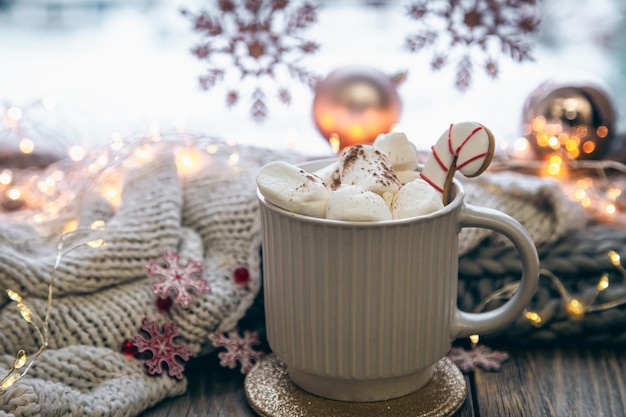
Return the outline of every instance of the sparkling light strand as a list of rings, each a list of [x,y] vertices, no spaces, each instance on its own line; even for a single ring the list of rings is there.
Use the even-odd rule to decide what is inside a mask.
[[[49,339],[49,326],[50,314],[53,302],[53,293],[55,274],[60,264],[63,257],[69,253],[81,247],[87,246],[92,247],[99,247],[105,245],[105,241],[101,239],[97,239],[75,245],[65,249],[65,241],[71,236],[88,231],[91,232],[104,230],[105,223],[102,219],[94,222],[88,227],[80,228],[61,234],[57,243],[55,263],[50,273],[49,278],[46,310],[43,320],[29,307],[23,301],[22,295],[10,289],[5,290],[7,295],[16,305],[22,318],[33,327],[36,332],[39,339],[39,349],[29,358],[25,351],[21,348],[17,353],[12,366],[4,377],[0,381],[0,391],[6,390],[17,382],[26,375],[44,350],[48,347]],[[0,235],[1,238],[13,245],[24,243],[25,241],[15,242],[5,237]],[[92,242],[98,242],[95,246]]]
[[[626,164],[610,160],[593,161],[589,160],[577,160],[557,154],[553,154],[546,160],[534,160],[527,156],[529,148],[515,146],[511,154],[500,154],[491,164],[490,171],[531,171],[547,178],[552,178],[558,181],[565,193],[580,204],[588,214],[600,221],[613,222],[626,221]],[[619,176],[609,177],[608,171],[619,173]],[[591,178],[587,172],[591,170],[595,175],[596,179]],[[583,176],[576,177],[575,172],[582,172]],[[625,200],[619,200],[620,196]]]
[[[589,301],[585,302],[571,294],[559,278],[552,272],[546,269],[540,269],[540,277],[545,277],[549,279],[556,289],[565,304],[565,310],[571,318],[579,320],[583,318],[586,314],[591,313],[609,310],[620,306],[626,304],[626,296],[621,297],[614,300],[602,303],[596,304],[597,297],[604,291],[610,287],[609,272],[604,272],[599,279],[596,285],[596,291]],[[489,303],[498,300],[509,300],[519,288],[520,282],[516,281],[492,292],[480,302],[474,310],[475,313],[481,313]],[[626,282],[626,269],[621,263],[621,257],[616,251],[612,250],[607,252],[607,256],[610,262],[620,273]],[[529,310],[525,309],[522,316],[527,320],[535,327],[542,327],[545,323],[544,319],[539,312]],[[474,345],[478,343],[479,335],[474,334],[470,336],[470,342]]]

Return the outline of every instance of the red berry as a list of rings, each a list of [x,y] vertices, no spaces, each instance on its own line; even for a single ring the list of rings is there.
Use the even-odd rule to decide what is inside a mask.
[[[131,357],[137,354],[138,354],[138,348],[133,344],[132,340],[128,339],[126,339],[122,344],[121,350],[123,354],[129,357]]]
[[[155,303],[157,308],[161,311],[169,311],[172,306],[173,302],[172,298],[170,297],[164,298],[158,297]]]
[[[249,281],[250,277],[250,273],[247,269],[243,267],[238,267],[240,268],[235,269],[233,276],[236,283],[241,285],[245,284]]]

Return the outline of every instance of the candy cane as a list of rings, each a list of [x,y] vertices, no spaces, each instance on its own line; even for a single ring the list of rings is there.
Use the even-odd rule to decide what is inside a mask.
[[[481,124],[473,122],[463,122],[450,125],[449,129],[443,133],[431,150],[432,151],[427,158],[420,176],[441,194],[444,205],[449,202],[449,193],[455,171],[459,171],[467,177],[473,177],[481,174],[489,165],[493,157],[495,145],[495,141],[491,132]]]

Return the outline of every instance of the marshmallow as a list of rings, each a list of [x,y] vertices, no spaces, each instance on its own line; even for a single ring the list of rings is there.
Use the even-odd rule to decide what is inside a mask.
[[[401,171],[396,170],[395,173],[397,177],[403,185],[413,181],[413,180],[422,178],[420,177],[420,172],[412,170],[399,170]]]
[[[331,193],[328,203],[326,214],[327,219],[355,221],[371,221],[392,220],[392,215],[388,205],[381,196],[373,192],[365,190],[358,186],[350,185],[346,185]]]
[[[335,162],[324,167],[313,173],[323,179],[328,188],[332,190],[336,190],[341,186],[341,182],[339,168],[339,162]]]
[[[425,181],[421,179],[417,179],[406,184],[397,192],[391,206],[392,215],[394,219],[408,218],[431,213],[443,208],[443,204],[438,192]]]
[[[373,144],[374,146],[379,149],[387,155],[393,166],[396,171],[405,170],[414,170],[418,163],[418,155],[417,150],[414,144],[410,142],[405,134],[400,132],[388,132],[390,133],[379,134]]]
[[[282,161],[276,161],[263,166],[259,171],[256,178],[258,188],[267,201],[286,210],[304,215],[323,218],[325,215],[330,192],[322,179],[316,175],[307,172],[298,167]]]
[[[358,145],[346,150],[342,155],[340,162],[340,173],[341,183],[345,185],[357,185],[366,190],[381,195],[386,192],[396,193],[402,185],[395,175],[391,163],[385,154],[373,146],[367,145]]]

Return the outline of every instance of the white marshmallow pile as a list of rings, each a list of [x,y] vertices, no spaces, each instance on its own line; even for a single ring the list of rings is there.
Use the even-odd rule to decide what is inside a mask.
[[[366,222],[407,218],[427,214],[443,208],[443,204],[439,193],[419,176],[415,169],[418,163],[416,147],[409,141],[404,133],[392,132],[378,136],[373,145],[358,145],[346,150],[337,162],[310,174],[297,166],[278,161],[270,163],[261,168],[257,175],[257,185],[261,193],[268,202],[289,211],[308,216],[338,220]]]

